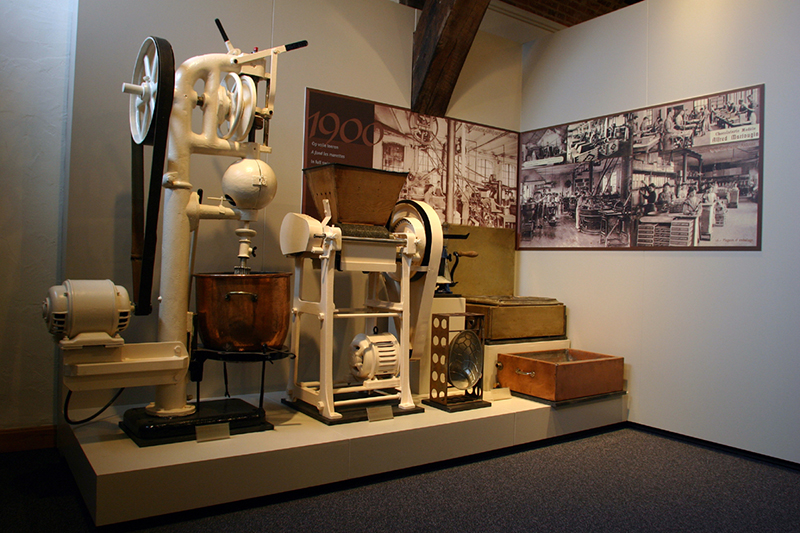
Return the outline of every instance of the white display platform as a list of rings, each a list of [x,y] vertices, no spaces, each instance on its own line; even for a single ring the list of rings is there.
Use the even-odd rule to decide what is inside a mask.
[[[627,399],[625,395],[555,408],[548,405],[516,397],[493,402],[491,407],[455,413],[448,413],[426,405],[425,412],[374,422],[360,422],[328,426],[281,404],[282,392],[266,394],[264,405],[268,421],[276,426],[273,430],[200,443],[193,441],[140,448],[121,431],[117,424],[126,406],[111,408],[105,416],[80,426],[59,428],[59,445],[71,468],[91,515],[98,526],[273,494],[417,466],[503,448],[627,421]],[[242,398],[257,406],[258,397],[248,396]]]

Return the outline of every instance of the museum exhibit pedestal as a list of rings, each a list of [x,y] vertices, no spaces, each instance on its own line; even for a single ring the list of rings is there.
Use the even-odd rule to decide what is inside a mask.
[[[159,446],[139,447],[117,426],[128,405],[111,408],[100,418],[77,427],[60,426],[58,432],[59,446],[71,469],[92,517],[98,526],[221,504],[408,468],[500,449],[622,422],[627,420],[627,396],[618,396],[556,409],[545,404],[517,397],[492,402],[492,407],[453,413],[427,408],[422,413],[385,420],[328,426],[282,404],[283,391],[265,394],[264,407],[267,419],[275,426],[271,431],[243,434],[220,440],[178,442]],[[257,402],[257,394],[243,399]]]

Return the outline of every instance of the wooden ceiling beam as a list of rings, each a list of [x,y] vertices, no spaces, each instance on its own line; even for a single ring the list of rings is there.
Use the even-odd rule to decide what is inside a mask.
[[[412,74],[412,90],[411,99],[412,111],[425,115],[444,116],[447,110],[456,83],[490,0],[425,0],[414,35]]]
[[[642,0],[562,0],[558,1],[550,0],[500,0],[507,4],[569,27],[637,3]]]

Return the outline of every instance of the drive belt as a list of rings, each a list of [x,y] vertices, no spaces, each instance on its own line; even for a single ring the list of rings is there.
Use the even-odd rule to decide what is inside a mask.
[[[161,186],[167,148],[169,128],[169,120],[173,101],[175,70],[173,50],[169,42],[162,38],[150,36],[143,44],[143,48],[150,45],[149,40],[155,47],[156,59],[152,62],[158,82],[152,114],[148,130],[139,143],[132,134],[131,140],[132,230],[131,256],[133,275],[135,315],[149,315],[152,311],[152,289],[156,251],[158,222],[161,202]],[[152,146],[151,166],[147,197],[146,213],[144,207],[144,145]]]
[[[406,199],[396,202],[395,209],[399,206],[401,206],[417,215],[419,219],[422,223],[424,228],[426,240],[426,244],[420,266],[426,267],[430,264],[432,241],[432,231],[431,222],[425,211],[418,202]],[[427,274],[423,270],[412,274],[410,281],[417,281],[423,278]]]

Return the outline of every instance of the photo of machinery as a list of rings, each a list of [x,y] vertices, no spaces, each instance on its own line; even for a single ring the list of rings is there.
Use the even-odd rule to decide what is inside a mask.
[[[447,204],[446,196],[448,169],[447,149],[448,143],[448,122],[445,118],[423,116],[403,109],[379,105],[375,105],[375,119],[382,132],[381,139],[375,144],[372,166],[389,171],[408,172],[409,175],[401,193],[401,197],[416,200],[422,200],[432,205],[442,220],[446,220]]]
[[[517,249],[563,248],[570,249],[613,248],[759,250],[760,244],[762,157],[763,149],[760,119],[763,112],[764,89],[762,85],[570,124],[520,133],[519,210],[517,232]]]
[[[305,167],[329,163],[338,163],[408,173],[408,179],[400,198],[425,202],[433,207],[444,223],[495,228],[515,228],[517,215],[518,133],[448,118],[424,116],[399,107],[386,105],[309,89],[307,95],[307,117]],[[315,207],[306,202],[304,212],[315,213]]]
[[[567,161],[576,163],[596,160],[600,158],[612,157],[629,151],[630,140],[630,131],[626,123],[624,114],[572,124],[568,128],[567,151]]]

